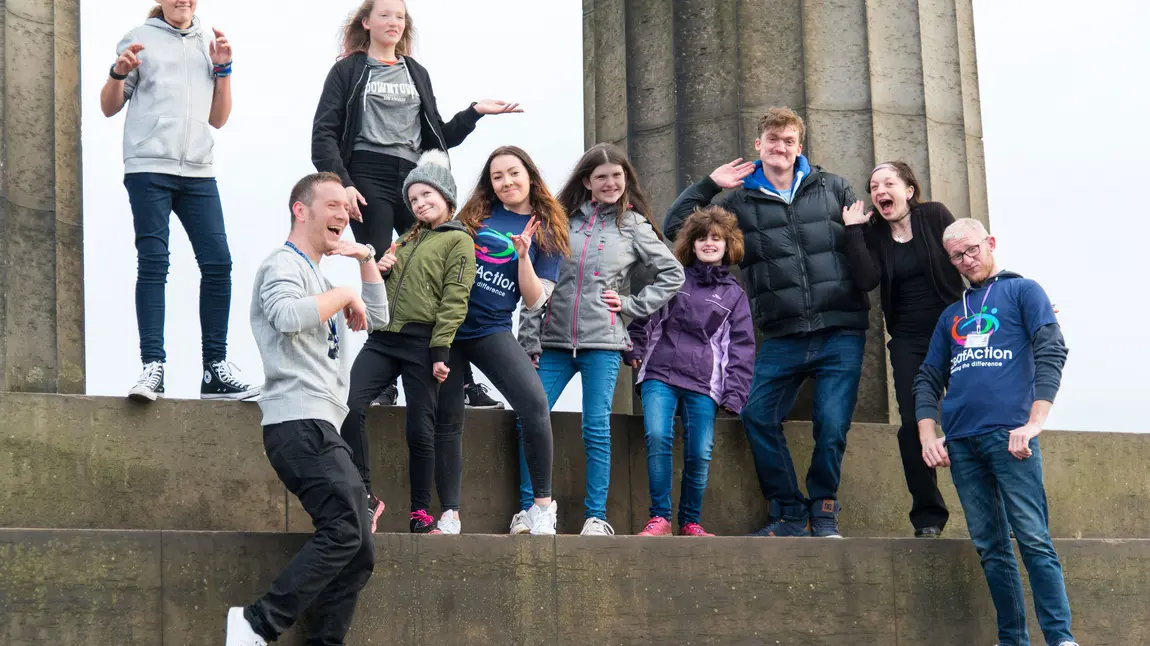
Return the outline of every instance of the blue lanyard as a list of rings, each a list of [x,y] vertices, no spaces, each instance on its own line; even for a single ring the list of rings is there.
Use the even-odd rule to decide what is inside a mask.
[[[301,251],[298,247],[288,240],[284,245],[291,249],[304,259],[315,275],[322,288],[324,282],[318,273],[318,271],[308,256]],[[339,344],[338,329],[335,322],[334,317],[327,320],[329,331],[329,338],[334,345],[334,347],[338,349]]]
[[[976,335],[984,333],[981,327],[982,314],[984,310],[987,299],[994,286],[997,281],[997,276],[991,283],[987,289],[982,300],[979,311],[977,314],[975,331]],[[964,314],[968,316],[967,295],[965,292],[963,296],[964,306]]]

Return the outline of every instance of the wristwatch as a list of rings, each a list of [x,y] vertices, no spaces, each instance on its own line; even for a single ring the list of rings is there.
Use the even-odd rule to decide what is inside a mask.
[[[375,248],[370,244],[363,244],[370,252],[368,256],[364,259],[359,260],[360,264],[366,264],[370,262],[374,261],[376,253]]]

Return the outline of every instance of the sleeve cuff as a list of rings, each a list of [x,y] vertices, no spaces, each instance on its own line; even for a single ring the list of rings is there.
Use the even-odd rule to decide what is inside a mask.
[[[430,348],[430,353],[431,363],[433,364],[441,362],[447,364],[450,358],[450,347],[438,346],[434,346]]]
[[[1035,401],[1047,401],[1053,404],[1058,391],[1058,387],[1048,386],[1035,386]]]
[[[940,424],[940,418],[938,409],[927,406],[920,406],[916,408],[916,421],[922,421],[920,420],[930,419]]]

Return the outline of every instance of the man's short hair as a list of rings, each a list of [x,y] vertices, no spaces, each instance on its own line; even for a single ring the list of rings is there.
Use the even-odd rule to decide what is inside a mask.
[[[781,130],[789,126],[793,126],[798,132],[800,145],[805,140],[805,125],[803,119],[796,113],[788,107],[771,107],[760,119],[758,125],[758,137],[768,130],[780,129]]]
[[[330,182],[334,182],[342,185],[342,180],[337,174],[330,172],[316,172],[308,175],[299,180],[292,189],[289,202],[289,213],[291,216],[291,221],[293,228],[295,223],[294,212],[294,203],[301,202],[307,205],[311,204],[314,198],[315,187],[321,183]]]
[[[989,234],[982,222],[976,219],[970,217],[957,219],[944,230],[942,241],[945,243],[960,239],[966,234],[971,232],[984,237],[988,236]]]

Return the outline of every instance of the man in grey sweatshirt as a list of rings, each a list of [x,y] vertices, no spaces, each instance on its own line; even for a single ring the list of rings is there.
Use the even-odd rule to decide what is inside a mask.
[[[347,412],[348,377],[340,370],[341,343],[349,331],[377,330],[387,324],[389,317],[385,287],[371,246],[340,239],[349,222],[349,203],[340,178],[332,173],[316,173],[299,180],[291,194],[292,227],[287,242],[264,261],[256,273],[251,309],[251,326],[264,364],[266,381],[260,402],[265,452],[284,485],[297,497],[311,517],[317,532],[273,582],[264,597],[246,608],[230,608],[227,621],[227,646],[262,646],[287,631],[305,609],[315,605],[308,634],[315,643],[342,643],[351,622],[359,593],[372,573],[375,555],[366,489],[352,460],[351,451],[337,432]],[[333,287],[318,269],[324,255],[356,258],[361,263],[362,297],[349,287]]]

